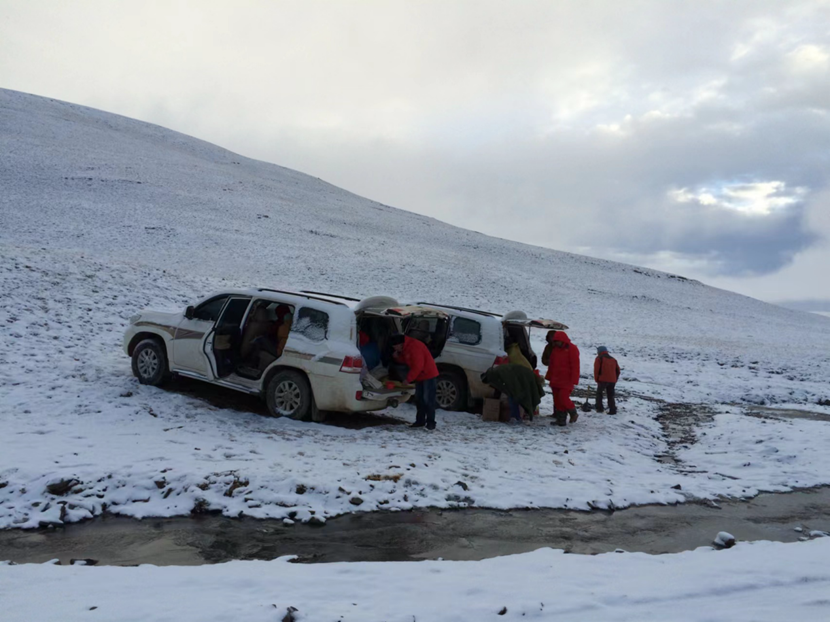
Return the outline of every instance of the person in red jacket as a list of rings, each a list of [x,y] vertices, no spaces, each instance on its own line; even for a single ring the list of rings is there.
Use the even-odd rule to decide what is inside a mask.
[[[557,420],[551,423],[561,426],[566,426],[569,414],[571,423],[575,423],[578,418],[578,413],[570,397],[574,387],[578,384],[580,375],[580,366],[579,351],[576,345],[572,343],[566,333],[559,331],[550,331],[546,337],[550,348],[546,348],[543,360],[547,354],[548,371],[545,378],[550,382],[554,400],[554,416]]]
[[[597,356],[594,363],[594,378],[597,384],[596,397],[596,412],[603,412],[603,393],[607,393],[608,407],[608,415],[615,415],[617,412],[615,400],[615,386],[620,376],[621,371],[618,362],[608,352],[607,346],[599,346],[597,349]]]
[[[437,384],[438,370],[432,355],[424,342],[399,334],[390,337],[394,358],[408,367],[406,382],[410,384],[414,383],[416,388],[415,394],[417,411],[415,423],[411,427],[424,427],[428,430],[434,430],[436,426],[435,419],[435,414],[437,398]]]

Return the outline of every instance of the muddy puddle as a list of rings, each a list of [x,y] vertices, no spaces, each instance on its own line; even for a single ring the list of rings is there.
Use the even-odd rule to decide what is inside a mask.
[[[815,531],[830,532],[830,487],[783,494],[763,494],[751,500],[722,502],[716,507],[698,502],[674,506],[643,506],[610,513],[555,510],[424,510],[407,512],[352,514],[329,520],[324,526],[285,525],[281,522],[212,517],[136,520],[109,516],[52,530],[0,532],[0,559],[21,563],[92,558],[103,564],[198,565],[240,559],[271,559],[284,555],[298,555],[303,562],[361,561],[396,561],[430,559],[474,560],[550,547],[580,554],[595,554],[619,549],[657,554],[684,551],[711,544],[717,532],[728,531],[741,540],[797,541]]]

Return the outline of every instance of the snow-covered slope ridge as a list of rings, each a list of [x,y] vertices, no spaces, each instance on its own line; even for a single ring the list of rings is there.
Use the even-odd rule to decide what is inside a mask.
[[[605,344],[620,357],[628,387],[670,399],[811,402],[827,397],[824,384],[830,373],[830,320],[781,308],[663,273],[488,237],[365,199],[304,174],[240,156],[221,148],[157,126],[76,105],[0,89],[0,241],[12,255],[14,247],[35,247],[43,252],[70,251],[103,261],[165,269],[175,274],[227,278],[235,284],[265,284],[364,295],[384,293],[401,298],[460,304],[501,312],[515,308],[566,322],[584,353],[583,373],[589,373],[594,345]],[[152,292],[141,292],[155,306],[178,305],[180,301]],[[135,310],[124,300],[121,320]]]

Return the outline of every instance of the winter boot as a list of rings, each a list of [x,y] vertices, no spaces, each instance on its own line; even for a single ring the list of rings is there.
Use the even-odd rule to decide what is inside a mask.
[[[554,414],[555,420],[551,425],[566,426],[567,424],[567,412],[563,411],[554,411],[553,416]]]
[[[616,408],[612,409],[609,409],[608,412],[609,415],[616,415],[617,413],[617,412]]]
[[[573,408],[568,411],[568,413],[570,416],[570,423],[576,423],[578,419],[578,413],[577,409]]]

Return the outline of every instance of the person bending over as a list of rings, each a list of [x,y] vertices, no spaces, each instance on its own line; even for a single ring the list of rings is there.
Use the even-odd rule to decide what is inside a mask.
[[[435,415],[437,396],[437,383],[438,371],[434,360],[426,345],[420,341],[401,334],[395,334],[390,337],[390,342],[393,347],[393,359],[409,367],[405,381],[410,384],[414,383],[416,388],[415,394],[417,411],[416,422],[410,427],[424,427],[428,430],[434,430],[436,426]]]

